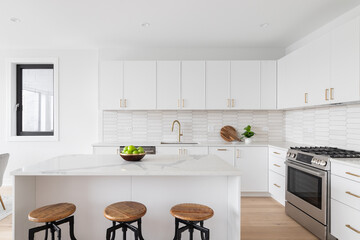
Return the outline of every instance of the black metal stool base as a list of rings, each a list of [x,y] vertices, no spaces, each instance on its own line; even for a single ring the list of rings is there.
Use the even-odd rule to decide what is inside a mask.
[[[187,221],[176,218],[175,219],[175,235],[173,240],[181,240],[181,235],[184,231],[189,230],[190,238],[188,239],[193,240],[193,235],[194,229],[200,231],[201,239],[204,240],[210,240],[210,230],[204,227],[203,225],[203,221],[196,221],[198,222],[192,221]],[[186,225],[180,228],[179,228],[179,223]]]
[[[49,239],[48,238],[48,230],[50,230],[51,234],[51,239],[54,240],[55,240],[55,233],[56,231],[58,240],[61,240],[61,229],[57,226],[68,222],[69,224],[70,239],[72,240],[76,240],[75,236],[74,235],[74,216],[70,216],[70,217],[60,220],[61,221],[48,222],[43,226],[33,228],[29,229],[29,240],[34,240],[35,233],[42,231],[46,231],[45,234],[45,240]]]
[[[134,221],[128,222],[117,222],[113,221],[113,226],[107,229],[106,238],[106,240],[114,240],[115,238],[115,236],[116,230],[122,228],[123,234],[123,240],[126,240],[126,235],[127,229],[129,229],[134,232],[135,238],[135,240],[144,240],[141,229],[141,219],[139,219]],[[137,222],[138,227],[137,228],[131,224],[135,222]]]

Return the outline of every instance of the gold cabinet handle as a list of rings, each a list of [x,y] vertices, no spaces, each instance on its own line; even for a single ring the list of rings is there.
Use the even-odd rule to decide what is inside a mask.
[[[236,158],[239,158],[240,156],[240,152],[238,148],[236,151]]]
[[[122,106],[122,99],[120,99],[120,109]]]
[[[275,184],[272,185],[276,186],[274,187],[281,188],[279,185]]]
[[[345,172],[346,174],[357,177],[360,177],[360,175],[355,174],[350,172]]]
[[[277,164],[272,164],[277,167],[281,167],[281,166]]]
[[[274,154],[279,155],[281,154],[278,152],[273,152]]]
[[[352,227],[352,226],[348,224],[344,226],[346,226],[346,227],[359,234],[360,234],[360,231]]]
[[[328,96],[329,92],[329,89],[325,89],[325,100],[328,101],[329,100]]]
[[[128,100],[124,99],[124,106],[126,109],[127,105],[127,101]]]
[[[330,88],[330,100],[334,100],[334,88]]]
[[[184,99],[182,99],[182,106],[184,109]]]
[[[305,93],[305,98],[304,102],[307,103],[308,103],[308,93]]]
[[[233,99],[231,100],[232,104],[231,104],[233,108],[235,105],[235,99]]]
[[[227,106],[229,109],[230,105],[230,99],[227,99]]]
[[[360,196],[352,193],[350,191],[346,191],[345,193],[354,197],[359,198],[360,198]]]
[[[227,151],[227,149],[217,149],[217,151]]]

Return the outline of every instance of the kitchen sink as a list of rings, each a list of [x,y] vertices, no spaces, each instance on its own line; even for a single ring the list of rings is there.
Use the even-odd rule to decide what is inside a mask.
[[[196,142],[184,142],[170,141],[161,141],[161,144],[175,144],[179,145],[192,144],[199,144]]]

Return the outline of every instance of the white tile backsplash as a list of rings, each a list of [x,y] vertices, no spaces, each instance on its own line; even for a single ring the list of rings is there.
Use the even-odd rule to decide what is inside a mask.
[[[321,107],[308,109],[290,110],[284,112],[286,131],[285,140],[300,143],[311,145],[324,145],[360,151],[360,104],[356,104],[354,105],[345,105]]]
[[[124,141],[157,141],[166,140],[177,141],[177,128],[171,133],[171,124],[177,118],[181,123],[184,136],[181,138],[185,141],[218,141],[222,140],[219,133],[222,126],[229,125],[234,126],[241,135],[243,128],[248,125],[252,126],[255,133],[254,141],[282,141],[285,135],[284,130],[284,111],[233,111],[228,111],[103,111],[103,142]]]

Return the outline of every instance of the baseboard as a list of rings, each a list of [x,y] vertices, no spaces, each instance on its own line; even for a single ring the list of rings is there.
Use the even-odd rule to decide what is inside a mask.
[[[271,197],[270,193],[268,192],[241,192],[241,196],[244,197]]]

